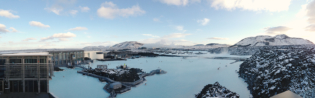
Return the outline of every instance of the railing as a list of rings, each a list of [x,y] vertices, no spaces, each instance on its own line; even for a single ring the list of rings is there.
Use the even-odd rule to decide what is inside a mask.
[[[6,63],[5,66],[6,66],[5,75],[6,78],[23,78],[24,75],[24,78],[46,78],[50,76],[54,76],[53,73],[54,68],[53,63],[21,63],[13,63],[15,64]]]

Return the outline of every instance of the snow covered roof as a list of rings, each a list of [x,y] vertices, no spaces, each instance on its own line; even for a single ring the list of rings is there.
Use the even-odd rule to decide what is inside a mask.
[[[0,54],[0,56],[53,56],[47,52],[36,52],[34,53],[14,53],[8,54],[10,53],[6,54]]]
[[[271,97],[269,98],[302,98],[302,97],[294,93],[289,90],[288,90],[284,92]]]

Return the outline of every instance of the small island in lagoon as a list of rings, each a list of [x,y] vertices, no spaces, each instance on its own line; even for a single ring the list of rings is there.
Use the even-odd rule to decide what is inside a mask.
[[[131,90],[131,87],[134,87],[144,82],[146,76],[151,76],[155,74],[163,74],[167,73],[166,71],[162,70],[159,68],[155,70],[153,70],[149,73],[147,73],[138,68],[130,68],[126,65],[124,65],[116,66],[116,69],[109,69],[108,70],[107,65],[97,65],[97,68],[93,69],[90,67],[86,68],[81,71],[79,71],[77,72],[82,74],[94,77],[99,78],[100,81],[104,81],[108,83],[104,86],[104,88],[109,94],[110,92],[110,97],[116,97],[117,94],[120,94],[128,91]]]

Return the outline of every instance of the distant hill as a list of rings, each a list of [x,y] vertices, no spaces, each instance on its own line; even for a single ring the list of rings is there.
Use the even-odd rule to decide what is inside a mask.
[[[109,46],[87,46],[83,48],[83,50],[88,51],[98,51],[105,50],[109,48]]]
[[[195,44],[197,45],[193,45],[196,46],[204,46],[204,44]]]
[[[211,43],[204,45],[203,44],[199,44],[192,46],[183,46],[184,49],[210,49],[222,47],[229,47],[229,45],[225,44]]]
[[[112,46],[111,48],[114,49],[125,49],[138,48],[143,46],[144,44],[134,41],[128,41],[120,43],[119,43]]]
[[[215,43],[208,43],[210,44],[206,44],[206,46],[213,46],[217,45],[228,46],[227,44],[223,44]]]
[[[264,35],[253,37],[248,37],[243,39],[231,47],[238,47],[255,46],[273,46],[290,45],[297,45],[314,44],[310,41],[305,39],[300,38],[296,38],[290,37],[284,34],[280,34],[282,35],[277,35],[273,37],[272,36],[268,36]]]

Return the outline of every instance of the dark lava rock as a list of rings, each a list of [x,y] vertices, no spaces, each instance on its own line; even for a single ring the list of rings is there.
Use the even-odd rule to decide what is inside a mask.
[[[58,67],[54,67],[54,71],[62,71],[65,70]]]
[[[216,97],[220,97],[218,96],[225,98],[239,98],[240,96],[236,93],[229,90],[223,86],[222,86],[217,82],[213,83],[215,84],[209,84],[204,87],[200,93],[195,95],[196,98],[201,98]]]
[[[257,52],[248,59],[243,62],[240,66],[239,72],[239,76],[244,79],[248,84],[248,88],[251,92],[254,98],[268,98],[272,96],[283,92],[289,90],[301,96],[307,90],[311,89],[315,87],[315,48],[297,48],[295,49],[263,49]]]
[[[128,82],[132,82],[136,81],[140,79],[138,73],[143,73],[142,69],[136,68],[131,68],[126,71],[128,72],[119,75],[117,74],[112,74],[101,72],[96,72],[93,70],[91,70],[93,71],[88,73],[92,73],[98,75],[99,75],[110,78],[111,79],[115,81]]]

